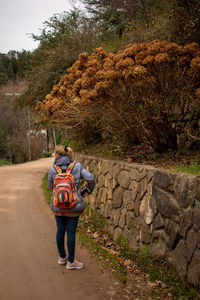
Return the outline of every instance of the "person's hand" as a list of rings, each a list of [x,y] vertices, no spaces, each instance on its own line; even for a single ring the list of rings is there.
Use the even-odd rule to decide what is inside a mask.
[[[88,193],[86,192],[81,196],[85,197],[88,196]]]
[[[85,189],[81,192],[81,196],[84,197],[86,197],[88,194],[88,189],[87,188]]]

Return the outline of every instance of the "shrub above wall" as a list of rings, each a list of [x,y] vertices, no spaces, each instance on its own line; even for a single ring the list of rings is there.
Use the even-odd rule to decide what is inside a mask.
[[[147,43],[128,45],[125,50],[121,50],[116,54],[107,52],[102,48],[98,48],[89,56],[86,52],[79,54],[79,60],[68,69],[68,74],[64,76],[46,97],[43,102],[38,102],[37,109],[45,121],[62,126],[73,128],[74,132],[83,139],[87,139],[89,134],[94,139],[97,134],[109,136],[113,140],[126,145],[130,147],[144,140],[148,142],[157,152],[162,152],[169,148],[173,149],[177,148],[177,138],[180,145],[187,133],[199,135],[200,101],[200,52],[198,44],[194,43],[183,46],[165,41],[154,41]],[[180,130],[180,121],[185,123]]]
[[[196,287],[200,287],[200,183],[200,179],[192,175],[180,173],[172,173],[152,167],[138,164],[107,160],[93,157],[89,157],[79,154],[75,154],[75,159],[81,162],[91,172],[95,175],[96,181],[96,186],[94,192],[89,197],[89,203],[91,208],[96,210],[107,219],[107,228],[116,240],[121,235],[128,239],[130,247],[135,251],[149,245],[150,254],[153,256],[165,257],[171,265],[173,265],[178,272],[181,278],[186,280]]]

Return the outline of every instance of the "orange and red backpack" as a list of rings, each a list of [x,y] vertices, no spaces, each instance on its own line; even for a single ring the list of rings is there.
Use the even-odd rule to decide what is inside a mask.
[[[58,166],[54,164],[54,167],[57,172],[54,181],[53,196],[54,194],[53,205],[58,208],[63,209],[70,209],[74,207],[77,204],[78,200],[77,190],[75,185],[75,181],[73,176],[71,172],[75,164],[75,162],[70,163],[70,164],[65,172]]]

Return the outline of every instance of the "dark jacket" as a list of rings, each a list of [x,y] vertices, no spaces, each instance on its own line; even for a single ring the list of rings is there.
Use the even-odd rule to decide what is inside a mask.
[[[51,203],[51,208],[54,213],[78,212],[82,212],[85,209],[81,194],[80,181],[81,178],[87,182],[87,186],[88,194],[92,193],[93,190],[95,185],[95,181],[94,176],[83,167],[82,164],[77,162],[73,168],[72,171],[72,175],[74,176],[76,188],[77,188],[78,199],[78,203],[71,209],[65,210],[63,210],[53,205],[53,200],[54,196],[52,192]],[[71,161],[70,157],[68,156],[62,156],[55,160],[54,165],[55,165],[59,166],[62,170],[66,170]],[[53,185],[55,177],[57,173],[54,167],[52,166],[49,171],[48,180],[48,186],[53,192]]]

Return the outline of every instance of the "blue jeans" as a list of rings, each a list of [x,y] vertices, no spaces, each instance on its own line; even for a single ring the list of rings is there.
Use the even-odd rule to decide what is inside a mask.
[[[57,228],[56,239],[58,250],[60,257],[65,258],[66,256],[64,241],[65,236],[65,232],[67,232],[67,238],[68,256],[68,261],[73,264],[75,251],[76,237],[76,231],[78,223],[79,217],[80,216],[75,217],[59,216],[55,216]]]

